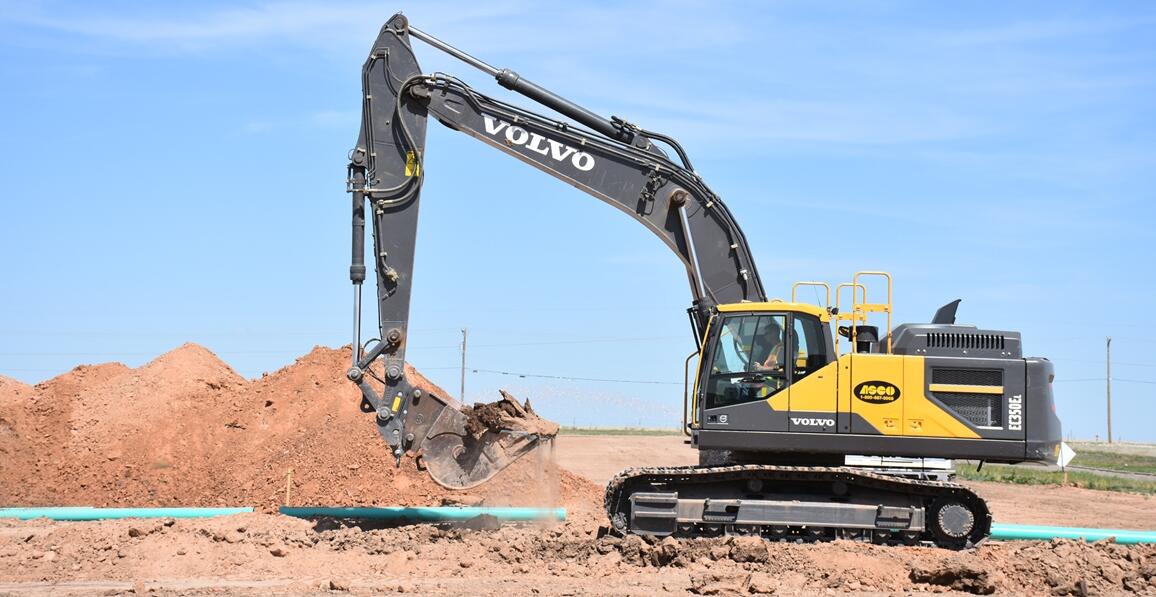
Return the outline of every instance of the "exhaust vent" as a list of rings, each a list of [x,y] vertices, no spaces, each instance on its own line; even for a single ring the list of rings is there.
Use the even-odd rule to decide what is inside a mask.
[[[948,384],[990,386],[1003,386],[1003,369],[972,369],[938,368],[932,367],[931,384]]]
[[[948,332],[931,332],[926,335],[926,347],[932,348],[970,349],[991,350],[1004,350],[1006,342],[1003,334],[960,333]]]
[[[988,427],[1003,428],[1003,400],[1001,395],[955,392],[936,392],[935,397],[945,405],[972,424],[978,427]]]
[[[900,324],[891,334],[894,354],[955,357],[1009,359],[1017,359],[1022,358],[1021,336],[1018,332],[980,329],[970,325],[925,324]]]

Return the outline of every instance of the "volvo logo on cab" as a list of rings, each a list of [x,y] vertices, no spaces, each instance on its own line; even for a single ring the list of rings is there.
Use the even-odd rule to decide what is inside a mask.
[[[491,136],[502,139],[509,145],[522,146],[529,150],[559,162],[564,162],[568,161],[577,169],[584,172],[592,170],[595,165],[595,159],[591,155],[537,133],[530,132],[523,128],[509,123],[487,114],[483,114],[485,132]]]
[[[791,421],[793,425],[802,426],[833,427],[835,423],[834,419],[826,418],[802,418],[792,417]]]

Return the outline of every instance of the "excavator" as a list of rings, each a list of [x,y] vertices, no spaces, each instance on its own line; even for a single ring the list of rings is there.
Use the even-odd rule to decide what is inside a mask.
[[[627,214],[667,245],[685,266],[693,299],[688,314],[696,345],[687,361],[683,405],[685,433],[700,455],[700,465],[627,469],[610,481],[603,500],[612,531],[662,537],[749,535],[774,540],[810,541],[840,538],[881,543],[929,544],[956,549],[980,544],[990,533],[991,514],[983,499],[965,486],[922,474],[918,468],[884,471],[845,464],[848,456],[966,459],[1002,463],[1055,463],[1060,457],[1061,429],[1052,398],[1053,365],[1045,358],[1024,358],[1019,333],[956,324],[957,300],[942,307],[928,323],[891,325],[892,281],[886,272],[861,272],[834,290],[822,281],[795,284],[790,301],[768,298],[743,231],[723,201],[703,182],[677,140],[615,117],[605,118],[507,69],[498,69],[414,27],[399,12],[383,25],[362,68],[362,120],[356,145],[350,153],[347,190],[352,196],[352,256],[350,277],[354,285],[354,356],[347,377],[361,389],[361,410],[371,414],[394,457],[416,456],[436,482],[453,489],[482,484],[558,431],[507,396],[485,417],[449,397],[417,386],[406,373],[405,359],[419,202],[423,180],[427,120],[433,118],[573,186]],[[422,74],[411,44],[415,38],[492,76],[499,85],[557,114],[545,116],[483,94],[450,74]],[[361,287],[366,277],[365,226],[371,223],[380,336],[361,344]],[[796,301],[799,288],[826,288],[825,304]]]

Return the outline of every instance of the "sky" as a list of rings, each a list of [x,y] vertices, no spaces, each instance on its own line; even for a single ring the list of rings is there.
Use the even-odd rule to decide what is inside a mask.
[[[236,2],[0,2],[0,374],[35,384],[85,362],[120,361],[135,367],[190,340],[207,346],[248,378],[283,367],[316,345],[341,346],[352,339],[352,291],[348,281],[349,211],[344,169],[359,126],[360,67],[380,25],[399,9],[418,27],[498,67],[506,67],[602,115],[615,115],[675,137],[745,229],[769,295],[788,298],[794,280],[846,281],[858,270],[887,270],[895,276],[895,322],[927,322],[938,306],[961,297],[960,322],[1021,332],[1026,353],[1055,361],[1057,408],[1069,438],[1105,437],[1105,343],[1112,336],[1114,433],[1117,439],[1156,442],[1156,363],[1143,322],[1154,306],[1156,271],[1149,258],[1156,218],[1156,7],[1147,2],[714,2],[708,11],[695,2]],[[565,425],[677,427],[681,416],[683,363],[694,347],[685,311],[692,300],[683,267],[661,242],[613,208],[456,132],[430,122],[408,359],[442,386],[458,393],[461,329],[469,328],[466,400],[492,400],[503,387]],[[530,106],[467,66],[418,43],[423,70],[449,72],[504,100]]]

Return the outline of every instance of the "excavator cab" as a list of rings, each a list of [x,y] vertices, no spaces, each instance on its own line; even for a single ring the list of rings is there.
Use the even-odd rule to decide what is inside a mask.
[[[821,282],[796,283],[790,303],[778,300],[718,305],[704,335],[700,365],[688,410],[693,414],[687,428],[698,448],[742,455],[747,461],[801,454],[841,461],[844,455],[968,458],[1001,462],[1056,461],[1060,438],[1051,389],[1052,365],[1045,359],[1023,357],[1017,332],[983,330],[954,323],[958,300],[939,310],[931,323],[892,325],[892,278],[885,272],[858,272],[850,282],[835,287],[835,305],[830,305],[831,287]],[[796,302],[800,287],[824,288],[826,301],[815,304]],[[886,300],[869,302],[869,285]],[[851,294],[847,310],[841,299]],[[1022,423],[1026,418],[1037,422],[1030,427]]]
[[[829,314],[822,309],[808,304],[772,301],[763,303],[742,303],[719,306],[709,325],[699,374],[700,386],[693,409],[702,411],[701,424],[703,429],[788,432],[803,425],[802,418],[811,419],[809,413],[796,412],[791,403],[802,404],[794,395],[797,387],[806,387],[834,380],[833,372],[824,371],[834,362],[834,348],[830,333]],[[834,431],[834,419],[818,426],[821,431]],[[835,406],[835,396],[833,390],[829,395],[832,413]]]

